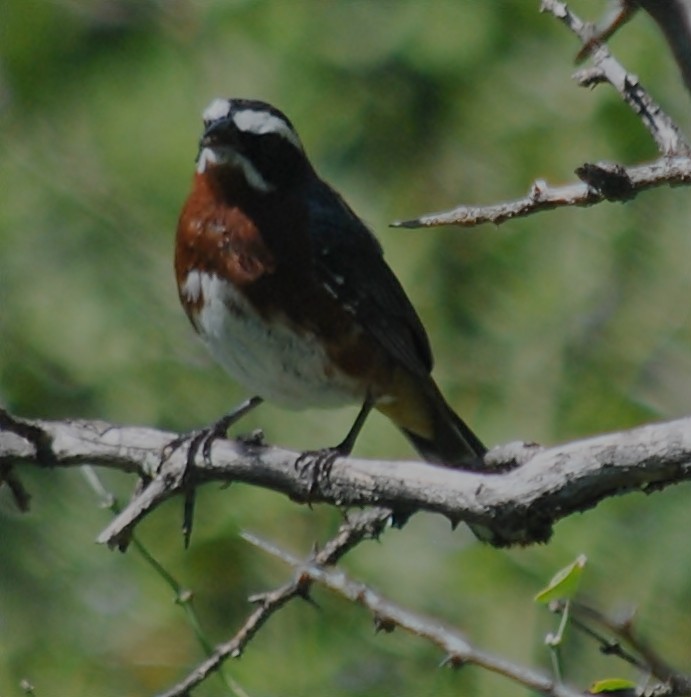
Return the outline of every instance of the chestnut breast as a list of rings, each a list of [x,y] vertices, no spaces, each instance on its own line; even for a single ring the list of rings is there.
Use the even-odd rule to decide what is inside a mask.
[[[251,393],[290,408],[325,407],[361,403],[369,389],[378,397],[384,397],[391,370],[380,346],[367,337],[351,313],[319,282],[313,271],[312,253],[308,237],[304,234],[305,212],[290,196],[272,205],[266,196],[253,202],[253,194],[242,182],[215,181],[205,174],[197,174],[179,221],[176,244],[175,267],[180,300],[192,324],[216,360]]]

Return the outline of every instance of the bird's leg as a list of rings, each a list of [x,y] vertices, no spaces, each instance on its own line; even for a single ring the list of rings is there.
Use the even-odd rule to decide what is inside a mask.
[[[328,478],[334,462],[338,457],[342,457],[350,454],[368,416],[374,405],[374,400],[368,391],[364,402],[353,424],[344,439],[338,445],[315,451],[308,451],[301,454],[295,461],[295,467],[301,475],[310,472],[310,494],[316,487],[318,480],[322,477]]]
[[[342,456],[347,456],[352,452],[355,442],[361,431],[367,418],[373,407],[374,401],[368,393],[364,402],[354,422],[346,436],[342,442],[329,450],[335,451]]]
[[[264,401],[261,397],[255,396],[246,400],[219,419],[212,425],[183,435],[176,438],[165,446],[162,453],[161,464],[165,462],[172,454],[184,444],[188,444],[187,456],[182,478],[181,487],[184,491],[183,532],[184,546],[188,548],[192,529],[195,499],[194,471],[196,458],[201,448],[204,464],[211,465],[211,448],[215,440],[225,437],[229,427]]]

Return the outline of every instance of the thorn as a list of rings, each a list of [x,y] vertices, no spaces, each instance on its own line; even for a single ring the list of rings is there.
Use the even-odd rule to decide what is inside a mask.
[[[184,546],[185,550],[189,548],[193,523],[196,492],[193,484],[188,484],[188,488],[185,492],[184,498],[183,519],[182,530]]]
[[[402,220],[394,221],[388,225],[393,228],[414,228],[421,227],[423,224],[421,218],[414,218],[416,219]]]
[[[448,667],[454,669],[460,668],[464,666],[465,662],[462,658],[456,655],[449,654],[440,662],[439,667],[441,668]]]
[[[124,554],[127,550],[131,542],[132,538],[132,534],[130,530],[124,531],[114,539],[110,546],[115,546],[119,552]]]
[[[318,602],[313,598],[308,589],[299,589],[297,595],[302,599],[310,605],[317,610],[321,611],[322,609]]]
[[[4,483],[9,489],[16,506],[21,513],[29,512],[31,496],[15,472],[10,465],[2,465],[0,468],[0,487]]]
[[[606,643],[599,646],[599,651],[604,655],[619,655],[621,652],[621,643],[615,640],[611,640]]]
[[[393,528],[398,529],[402,529],[408,521],[411,516],[412,516],[414,511],[408,510],[398,509],[400,510],[393,510],[391,516],[391,524]]]
[[[313,598],[310,593],[312,582],[311,577],[305,573],[301,573],[296,582],[296,594],[308,603],[317,609],[321,610],[321,608],[317,602]]]
[[[383,632],[388,634],[393,632],[397,625],[394,621],[389,618],[382,616],[378,614],[375,614],[373,619],[375,631],[376,633]]]
[[[542,179],[538,179],[533,182],[529,191],[529,198],[534,202],[538,202],[542,200],[544,196],[545,192],[548,188],[546,181]]]

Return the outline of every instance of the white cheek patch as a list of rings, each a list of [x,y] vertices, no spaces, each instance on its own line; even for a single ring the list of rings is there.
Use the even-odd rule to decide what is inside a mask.
[[[296,132],[281,118],[269,112],[250,109],[246,109],[238,112],[233,115],[233,120],[235,124],[240,131],[253,133],[258,135],[274,133],[279,135],[292,144],[299,150],[302,151],[302,145]]]
[[[249,185],[255,189],[265,192],[273,191],[275,187],[267,181],[254,166],[249,159],[241,155],[231,148],[226,146],[218,146],[210,147],[206,146],[200,152],[197,161],[197,173],[202,174],[212,167],[216,166],[227,165],[241,169]]]
[[[203,147],[200,151],[198,156],[196,169],[199,174],[203,174],[207,169],[216,165],[221,165],[230,161],[230,149],[226,148],[227,152],[224,156],[224,154],[221,147]]]

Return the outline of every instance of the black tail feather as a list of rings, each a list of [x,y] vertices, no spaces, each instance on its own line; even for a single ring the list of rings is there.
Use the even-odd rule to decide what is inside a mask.
[[[439,391],[435,389],[429,400],[432,416],[432,436],[428,438],[412,432],[404,428],[402,430],[413,446],[426,461],[446,466],[475,471],[484,469],[483,458],[487,451],[486,447],[470,428],[452,409],[446,402]]]

